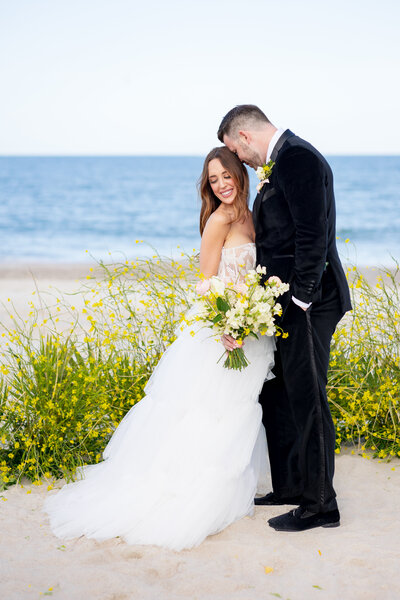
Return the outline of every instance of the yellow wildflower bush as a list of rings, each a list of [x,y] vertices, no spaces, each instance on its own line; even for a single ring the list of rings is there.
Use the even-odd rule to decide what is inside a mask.
[[[38,293],[36,303],[30,302],[29,319],[24,319],[13,309],[12,328],[6,328],[0,365],[0,484],[6,487],[25,476],[37,484],[50,477],[73,478],[76,467],[101,460],[103,450],[116,427],[128,410],[143,397],[146,383],[161,355],[175,338],[177,329],[191,301],[191,285],[199,275],[197,256],[182,256],[182,260],[169,260],[155,254],[152,258],[107,265],[102,263],[90,271],[84,286],[74,295],[60,294],[50,298]],[[348,272],[353,294],[354,311],[346,316],[334,335],[328,379],[328,395],[337,431],[337,452],[343,443],[356,443],[362,453],[369,447],[380,458],[400,455],[399,424],[400,350],[400,311],[399,292],[396,282],[398,271],[389,271],[372,287],[356,269]]]
[[[31,303],[29,320],[23,320],[17,313],[13,314],[13,329],[7,329],[7,341],[2,357],[0,387],[0,475],[4,487],[25,476],[37,483],[52,476],[70,479],[78,466],[100,461],[104,447],[118,424],[129,409],[143,397],[145,384],[161,355],[175,338],[175,332],[189,304],[190,285],[198,271],[195,257],[185,257],[184,261],[163,260],[157,255],[150,259],[109,265],[99,264],[96,275],[91,274],[77,294],[54,297],[52,304],[46,304],[42,293],[36,307]],[[77,305],[83,306],[77,315]]]
[[[360,451],[366,456],[365,451],[368,447],[376,457],[383,458],[400,455],[400,315],[399,266],[395,262],[395,269],[382,270],[375,285],[371,285],[365,276],[354,267],[348,269],[348,278],[352,292],[353,310],[341,323],[334,334],[328,378],[328,393],[337,433],[337,452],[343,442],[356,443]]]

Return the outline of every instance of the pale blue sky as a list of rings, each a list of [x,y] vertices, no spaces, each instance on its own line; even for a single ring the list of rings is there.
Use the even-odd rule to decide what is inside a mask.
[[[328,154],[400,154],[400,76],[400,44],[399,40],[400,4],[397,0],[337,0],[330,2],[319,0],[203,0],[199,1],[73,0],[0,0],[0,154],[203,154],[218,143],[215,134],[221,118],[234,105],[247,102],[259,104],[275,125],[289,127]]]

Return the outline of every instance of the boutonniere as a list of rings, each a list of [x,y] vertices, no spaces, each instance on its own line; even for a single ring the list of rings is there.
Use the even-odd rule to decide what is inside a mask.
[[[257,192],[260,192],[261,189],[265,183],[269,183],[269,177],[275,164],[276,163],[271,160],[266,164],[264,164],[264,165],[257,168],[256,172],[258,179],[259,177],[260,182],[257,186]]]

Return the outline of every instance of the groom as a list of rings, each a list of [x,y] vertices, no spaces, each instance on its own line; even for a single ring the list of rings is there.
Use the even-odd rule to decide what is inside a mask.
[[[289,130],[277,129],[256,105],[239,105],[228,112],[220,124],[217,137],[248,166],[255,169],[271,161],[272,173],[262,186],[254,202],[253,217],[256,235],[257,263],[267,267],[267,276],[275,275],[290,284],[290,290],[282,299],[283,312],[280,325],[289,334],[287,338],[278,337],[274,372],[275,378],[265,383],[260,396],[268,444],[273,490],[264,497],[254,499],[257,505],[300,505],[296,509],[269,520],[270,526],[279,531],[300,531],[316,527],[335,527],[341,523],[333,486],[335,433],[326,395],[326,388],[331,338],[338,322],[351,307],[348,285],[337,253],[335,226],[335,207],[332,172],[326,160],[315,148]],[[224,343],[227,350],[235,347],[233,338],[225,337]]]

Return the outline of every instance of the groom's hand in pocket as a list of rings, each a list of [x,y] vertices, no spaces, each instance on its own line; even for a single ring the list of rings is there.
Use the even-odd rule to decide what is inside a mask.
[[[224,334],[221,338],[221,341],[227,351],[231,351],[239,347],[240,347],[237,343],[235,339],[228,335]]]

